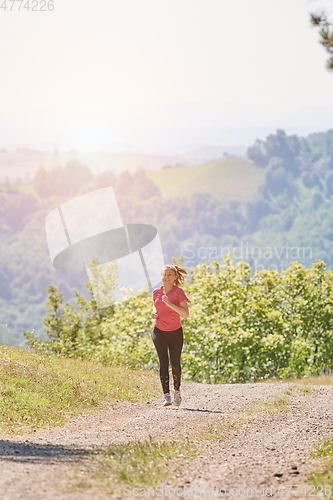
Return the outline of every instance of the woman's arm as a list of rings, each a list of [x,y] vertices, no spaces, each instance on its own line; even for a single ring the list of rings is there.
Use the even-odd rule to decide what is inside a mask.
[[[157,311],[155,304],[153,306],[153,310],[151,314],[151,316],[153,319],[157,319],[158,316]]]
[[[185,300],[181,302],[180,301],[180,306],[176,306],[176,305],[172,303],[166,295],[165,294],[162,298],[162,299],[167,305],[181,316],[186,318],[187,317],[189,316],[189,313],[187,301]]]

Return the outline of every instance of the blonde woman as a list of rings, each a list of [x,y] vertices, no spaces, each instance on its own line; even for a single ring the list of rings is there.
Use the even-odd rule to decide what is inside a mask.
[[[164,396],[163,406],[171,406],[171,399],[169,385],[169,355],[172,370],[174,386],[174,405],[179,406],[181,402],[180,384],[181,382],[181,369],[180,358],[183,345],[183,331],[179,316],[188,317],[189,313],[187,301],[189,300],[182,289],[178,286],[184,281],[187,271],[182,267],[175,265],[166,265],[161,270],[161,274],[163,285],[153,291],[153,300],[154,304],[151,316],[155,320],[152,334],[152,338],[159,358],[160,368],[160,378]]]

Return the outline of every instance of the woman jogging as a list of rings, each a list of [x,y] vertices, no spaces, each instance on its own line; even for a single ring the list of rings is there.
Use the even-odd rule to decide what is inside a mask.
[[[180,386],[181,380],[181,371],[180,358],[183,345],[183,331],[179,316],[188,317],[189,313],[187,303],[188,299],[183,290],[177,286],[184,281],[187,271],[182,267],[175,265],[166,265],[161,269],[161,273],[163,285],[153,291],[153,311],[151,315],[155,320],[152,334],[152,338],[159,358],[160,368],[160,378],[164,395],[164,406],[168,406],[172,404],[169,390],[169,353],[173,376],[174,386],[174,405],[179,406],[181,402]]]

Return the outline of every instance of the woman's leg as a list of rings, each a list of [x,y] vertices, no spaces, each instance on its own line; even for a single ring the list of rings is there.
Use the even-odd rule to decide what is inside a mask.
[[[181,382],[181,366],[180,361],[181,353],[183,345],[183,331],[182,327],[177,330],[172,332],[167,332],[168,343],[170,355],[170,360],[171,364],[174,383],[174,389],[179,390]]]
[[[163,391],[164,395],[165,394],[169,393],[169,364],[168,349],[168,345],[166,340],[161,330],[155,327],[154,328],[152,334],[152,339],[154,343],[159,359],[160,367],[160,378]]]

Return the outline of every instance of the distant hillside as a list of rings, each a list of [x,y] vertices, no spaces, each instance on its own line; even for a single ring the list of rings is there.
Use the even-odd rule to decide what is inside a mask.
[[[70,160],[74,159],[89,167],[92,173],[96,173],[108,170],[118,173],[124,170],[134,171],[141,166],[147,169],[152,170],[161,169],[164,165],[179,166],[193,164],[193,161],[179,157],[124,152],[120,153],[108,152],[76,153],[77,152],[59,153],[53,153],[34,151],[27,149],[12,153],[0,151],[0,182],[2,182],[7,178],[15,181],[18,177],[25,180],[33,178],[39,166],[43,166],[48,170],[59,165],[63,166]]]
[[[241,145],[235,146],[222,145],[220,146],[206,145],[187,152],[181,154],[182,158],[198,162],[198,161],[205,162],[211,161],[227,157],[230,155],[241,156],[245,155],[247,150],[247,146],[239,144]]]
[[[170,195],[188,195],[198,192],[207,192],[228,199],[238,199],[244,201],[249,200],[256,191],[264,176],[264,170],[254,166],[253,162],[247,158],[243,157],[231,157],[196,165],[165,169],[158,171],[146,171],[147,175],[160,189],[163,196]]]

